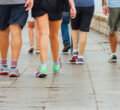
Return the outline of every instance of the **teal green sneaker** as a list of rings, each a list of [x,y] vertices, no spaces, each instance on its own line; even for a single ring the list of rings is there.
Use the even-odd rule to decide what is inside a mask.
[[[47,74],[47,69],[45,65],[44,67],[40,67],[37,71],[36,73],[36,77],[41,78],[45,78],[47,76],[46,72]]]
[[[59,58],[59,64],[57,65],[53,65],[53,71],[54,73],[58,73],[59,71],[62,67],[61,58]]]
[[[53,65],[53,71],[54,73],[58,73],[60,68],[60,66],[58,65]]]

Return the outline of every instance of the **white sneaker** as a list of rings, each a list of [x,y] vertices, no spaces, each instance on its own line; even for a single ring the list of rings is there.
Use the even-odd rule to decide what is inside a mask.
[[[117,56],[115,55],[110,55],[108,61],[108,62],[112,63],[116,63],[117,61]]]

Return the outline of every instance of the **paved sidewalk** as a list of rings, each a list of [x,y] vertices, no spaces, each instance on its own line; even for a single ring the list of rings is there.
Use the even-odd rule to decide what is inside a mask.
[[[39,65],[39,55],[34,54],[32,55],[27,52],[29,48],[27,30],[25,29],[23,33],[23,46],[19,62],[20,69],[22,74],[20,78],[10,78],[7,76],[0,76],[0,110],[120,110],[120,59],[118,59],[118,63],[114,64],[107,63],[107,59],[109,51],[109,46],[107,38],[100,34],[94,31],[91,31],[88,36],[88,42],[85,53],[85,61],[86,61],[85,65],[73,65],[68,63],[69,59],[71,58],[71,54],[60,54],[63,62],[63,67],[59,74],[52,74],[52,57],[49,51],[48,64],[48,77],[44,79],[39,79],[35,77],[35,73],[36,69]],[[62,43],[61,46],[62,48]],[[120,46],[119,47],[120,50]]]

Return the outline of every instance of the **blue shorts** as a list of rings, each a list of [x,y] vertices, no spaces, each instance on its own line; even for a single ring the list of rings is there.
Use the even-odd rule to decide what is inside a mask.
[[[24,4],[20,4],[18,5],[0,5],[0,30],[4,30],[10,26],[8,25],[15,24],[19,24],[21,27],[22,29],[26,23],[28,15],[28,11],[27,13],[25,10]]]

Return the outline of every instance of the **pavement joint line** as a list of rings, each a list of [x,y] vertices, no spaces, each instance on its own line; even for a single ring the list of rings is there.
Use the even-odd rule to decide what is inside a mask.
[[[91,84],[94,97],[96,104],[96,110],[99,110],[98,105],[98,103],[95,90],[94,88],[92,79],[90,70],[88,64],[86,55],[85,53],[86,65],[88,69],[88,73]]]
[[[46,88],[48,88],[48,95],[45,102],[45,105],[50,101],[48,100],[50,96],[50,91],[51,93],[52,89],[56,88],[54,87],[53,86],[56,76],[55,74],[52,78],[50,86],[51,84],[51,86]],[[45,110],[46,107],[44,106],[43,110]],[[58,88],[59,88],[59,87],[58,86]]]
[[[16,82],[19,77],[18,78],[14,78],[16,79],[6,88],[11,88],[12,85]],[[32,63],[28,64],[28,66],[20,73],[23,74],[27,69],[28,71],[28,68],[31,64]],[[21,76],[20,75],[20,77],[21,77]]]

